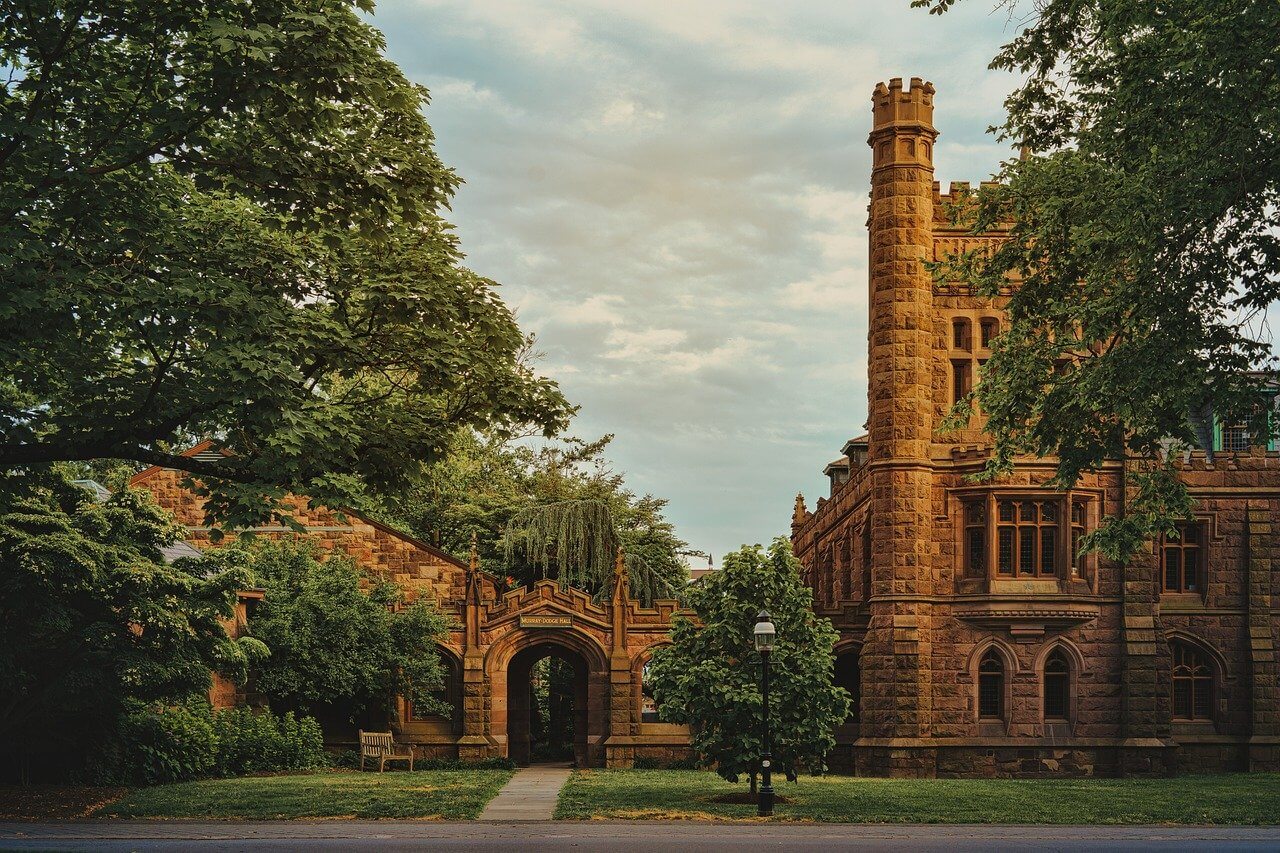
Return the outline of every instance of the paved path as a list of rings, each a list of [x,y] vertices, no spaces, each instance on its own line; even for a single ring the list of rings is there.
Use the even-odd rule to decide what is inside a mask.
[[[560,790],[570,777],[571,771],[567,765],[534,765],[519,770],[486,807],[480,816],[480,821],[497,821],[502,822],[552,820]]]
[[[0,823],[0,850],[117,851],[349,851],[404,851],[428,849],[479,851],[633,851],[639,853],[670,851],[818,851],[845,850],[962,853],[997,850],[1056,851],[1166,851],[1170,850],[1269,851],[1280,849],[1280,827],[1213,827],[983,826],[803,824],[737,824],[690,822],[618,822],[456,823],[397,821],[278,821],[270,822],[120,821],[100,820],[91,822],[43,824]]]

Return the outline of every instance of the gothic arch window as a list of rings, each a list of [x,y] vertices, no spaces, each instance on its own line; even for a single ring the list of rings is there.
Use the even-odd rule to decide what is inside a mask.
[[[1173,662],[1172,674],[1173,718],[1179,721],[1212,722],[1214,716],[1213,709],[1216,687],[1215,668],[1209,656],[1202,650],[1186,642],[1176,640],[1171,643]]]
[[[1069,720],[1071,707],[1072,689],[1071,667],[1062,649],[1054,649],[1045,661],[1043,673],[1043,717],[1046,722],[1061,722]]]
[[[852,723],[859,721],[859,713],[861,685],[861,676],[859,654],[859,649],[855,648],[839,653],[836,657],[833,670],[833,680],[835,685],[843,688],[849,692],[851,699],[850,710],[845,722]]]
[[[978,669],[978,716],[980,721],[1003,721],[1005,716],[1005,683],[1006,677],[1004,660],[995,649],[991,648],[986,651],[980,661]]]

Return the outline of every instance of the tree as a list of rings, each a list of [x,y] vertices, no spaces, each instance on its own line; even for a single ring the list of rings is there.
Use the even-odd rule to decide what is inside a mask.
[[[1011,222],[1010,238],[990,255],[962,258],[953,267],[981,293],[995,297],[1011,276],[1023,279],[1009,299],[1010,329],[999,337],[976,393],[995,444],[990,474],[1003,473],[1019,453],[1058,457],[1056,485],[1067,487],[1108,458],[1135,457],[1136,510],[1100,529],[1094,543],[1113,558],[1124,559],[1191,507],[1187,493],[1162,455],[1170,438],[1189,447],[1197,443],[1196,425],[1211,413],[1228,422],[1250,422],[1262,439],[1276,430],[1262,397],[1275,375],[1264,311],[1280,296],[1280,56],[1280,6],[1270,1],[1037,0],[1017,35],[993,58],[992,67],[1024,74],[1025,80],[1006,101],[1007,119],[996,131],[1001,139],[1026,146],[1029,156],[1003,164],[999,184],[984,188],[961,218],[979,231]],[[957,0],[914,0],[914,5],[945,13]],[[1004,2],[1013,16],[1021,4]]]
[[[667,501],[650,495],[637,495],[626,487],[624,477],[611,469],[603,454],[612,438],[611,434],[590,442],[570,437],[538,447],[492,435],[469,432],[456,435],[449,454],[431,466],[421,483],[402,495],[389,496],[381,509],[409,531],[461,557],[466,555],[475,536],[483,565],[505,572],[518,584],[530,584],[547,576],[595,593],[608,592],[617,547],[621,546],[628,557],[633,594],[643,599],[677,596],[688,579],[683,557],[693,553],[664,516]]]
[[[742,774],[755,775],[763,748],[763,706],[760,688],[760,657],[754,649],[753,632],[759,610],[768,610],[778,630],[771,661],[771,719],[774,764],[792,780],[804,768],[821,768],[824,755],[835,745],[833,729],[848,716],[850,693],[834,684],[834,646],[838,636],[828,620],[818,618],[812,610],[812,593],[800,580],[799,565],[787,540],[778,537],[765,552],[758,544],[725,556],[721,570],[707,575],[691,586],[685,600],[697,620],[676,616],[671,635],[672,643],[654,651],[649,673],[655,701],[662,719],[692,726],[692,747],[727,780],[735,783]]]
[[[373,10],[368,0],[144,0],[93,0],[76,4],[43,0],[8,8],[0,17],[0,54],[8,75],[0,94],[0,409],[0,471],[56,462],[115,458],[176,468],[199,478],[210,517],[238,527],[266,520],[288,490],[331,506],[351,505],[363,487],[402,487],[447,445],[456,429],[472,427],[554,433],[572,411],[554,385],[527,365],[528,342],[489,281],[463,268],[457,240],[442,213],[460,180],[437,157],[423,110],[428,94],[383,56],[383,37],[358,14]],[[195,437],[211,437],[234,454],[218,462],[173,453]]]
[[[158,508],[139,492],[119,492],[103,502],[56,471],[38,475],[5,475],[0,483],[0,670],[0,753],[25,755],[34,750],[66,749],[68,756],[84,756],[87,747],[107,739],[122,711],[133,703],[173,703],[208,692],[211,669],[243,682],[248,666],[267,651],[256,639],[229,639],[221,620],[233,618],[237,590],[246,587],[249,576],[238,568],[217,572],[212,561],[188,559],[166,565],[160,549],[174,541],[177,531]]]
[[[271,656],[254,669],[254,687],[265,695],[274,709],[316,713],[337,708],[354,719],[367,711],[386,713],[397,695],[408,697],[420,712],[450,713],[437,696],[445,684],[445,671],[437,648],[450,629],[450,620],[425,600],[406,605],[403,592],[397,585],[365,575],[348,556],[334,554],[321,562],[312,546],[304,542],[257,542],[225,548],[217,555],[225,564],[247,567],[266,592],[250,624],[253,634],[273,650]]]

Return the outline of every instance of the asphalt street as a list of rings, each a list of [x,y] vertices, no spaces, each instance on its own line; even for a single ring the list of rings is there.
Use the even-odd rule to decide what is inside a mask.
[[[1280,827],[915,826],[899,825],[729,824],[689,822],[581,822],[461,823],[379,821],[204,822],[172,821],[142,822],[95,821],[82,823],[0,824],[0,850],[113,851],[293,851],[364,850],[555,851],[569,850],[668,851],[844,850],[979,851],[1002,850],[1051,851],[1123,850],[1128,851],[1204,850],[1221,851],[1280,851]]]

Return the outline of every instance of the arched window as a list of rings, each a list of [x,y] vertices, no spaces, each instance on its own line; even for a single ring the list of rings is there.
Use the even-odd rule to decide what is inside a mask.
[[[1190,644],[1175,641],[1171,646],[1173,657],[1172,679],[1173,683],[1173,719],[1187,721],[1213,721],[1213,700],[1215,688],[1214,669],[1206,654]]]
[[[1004,663],[998,652],[990,648],[982,658],[979,665],[978,680],[978,708],[980,720],[1004,720]]]
[[[1046,660],[1044,667],[1044,685],[1043,716],[1046,721],[1066,721],[1069,716],[1071,689],[1071,675],[1068,661],[1060,649],[1055,649]]]
[[[833,672],[833,680],[835,685],[843,688],[849,692],[851,699],[850,710],[845,722],[857,722],[859,718],[860,694],[861,680],[860,676],[859,655],[857,649],[839,654],[835,660]]]

